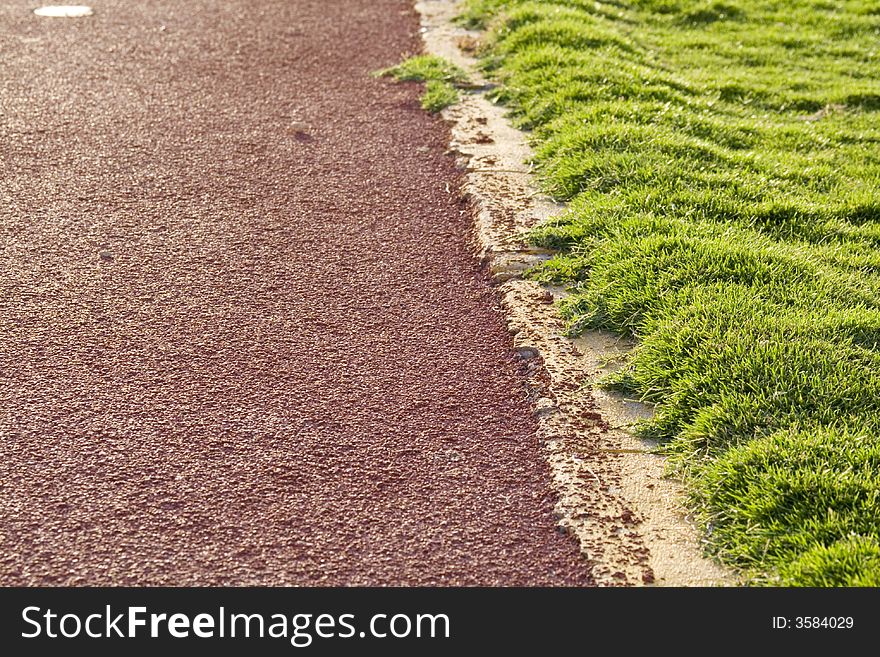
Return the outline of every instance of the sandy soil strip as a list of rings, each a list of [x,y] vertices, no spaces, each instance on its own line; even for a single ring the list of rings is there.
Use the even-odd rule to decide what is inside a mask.
[[[550,254],[526,245],[521,236],[527,230],[565,208],[538,193],[527,163],[532,155],[525,134],[511,127],[504,110],[485,97],[491,84],[476,71],[476,61],[469,53],[479,35],[452,24],[459,4],[453,0],[423,0],[416,3],[428,52],[445,57],[470,72],[473,83],[487,87],[465,94],[462,102],[443,113],[452,124],[452,147],[467,170],[466,190],[477,207],[477,243],[502,294],[508,325],[521,358],[529,364],[530,383],[536,395],[539,423],[559,500],[556,507],[561,525],[576,536],[593,567],[593,576],[599,585],[630,585],[653,584],[676,586],[732,584],[732,575],[702,555],[698,532],[685,515],[680,484],[664,475],[664,459],[652,452],[657,446],[633,437],[626,429],[651,413],[649,406],[598,389],[599,378],[621,362],[632,345],[614,335],[594,331],[576,339],[569,339],[553,305],[566,291],[523,280],[521,273]]]

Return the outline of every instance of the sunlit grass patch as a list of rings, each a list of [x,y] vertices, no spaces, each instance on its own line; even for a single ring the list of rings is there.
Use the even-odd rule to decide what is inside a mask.
[[[399,81],[417,81],[426,83],[425,91],[422,97],[422,105],[425,110],[436,113],[459,101],[459,92],[455,85],[467,82],[466,73],[459,67],[440,57],[429,55],[419,55],[408,59],[398,65],[378,71],[376,75],[386,77],[391,77]]]
[[[536,167],[548,194],[571,203],[568,211],[533,233],[534,242],[560,251],[533,275],[567,285],[572,293],[560,307],[573,333],[599,327],[636,337],[639,343],[626,367],[606,383],[657,404],[656,417],[638,428],[640,434],[662,440],[678,475],[686,481],[714,552],[761,584],[868,585],[875,582],[880,521],[877,447],[880,436],[880,62],[876,46],[880,30],[880,14],[870,2],[641,0],[598,2],[591,0],[469,0],[462,20],[487,29],[483,65],[501,84],[494,96],[510,108],[514,121],[532,132]]]

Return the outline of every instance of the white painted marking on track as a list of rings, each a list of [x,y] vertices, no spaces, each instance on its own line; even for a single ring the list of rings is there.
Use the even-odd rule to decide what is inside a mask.
[[[38,16],[45,17],[56,17],[73,18],[90,16],[94,13],[92,7],[81,5],[54,5],[50,6],[46,6],[35,9],[33,13]]]

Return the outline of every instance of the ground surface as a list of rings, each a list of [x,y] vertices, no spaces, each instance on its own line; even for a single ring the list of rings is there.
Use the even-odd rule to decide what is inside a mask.
[[[548,475],[517,365],[491,292],[470,253],[471,217],[457,198],[458,177],[445,151],[446,129],[419,109],[418,88],[374,79],[368,74],[419,48],[417,17],[405,0],[168,2],[94,2],[96,15],[82,19],[36,18],[28,1],[0,6],[2,177],[0,213],[0,582],[7,584],[589,584],[576,543],[556,531]]]

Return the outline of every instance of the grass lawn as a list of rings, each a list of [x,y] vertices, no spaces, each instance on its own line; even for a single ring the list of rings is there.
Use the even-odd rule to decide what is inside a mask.
[[[606,384],[657,404],[656,419],[639,427],[641,434],[663,440],[677,474],[685,480],[712,551],[755,583],[791,585],[880,585],[880,6],[870,1],[546,0],[468,0],[464,21],[487,28],[483,63],[501,84],[498,94],[520,125],[533,131],[537,165],[547,192],[570,203],[570,211],[534,233],[534,241],[560,253],[533,275],[569,285],[572,293],[561,308],[574,333],[598,327],[637,337],[639,343],[626,369]]]

